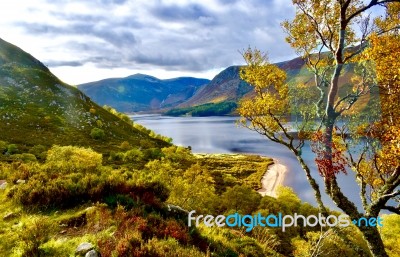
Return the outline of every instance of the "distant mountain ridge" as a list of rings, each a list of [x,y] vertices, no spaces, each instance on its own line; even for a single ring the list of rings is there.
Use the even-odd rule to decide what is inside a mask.
[[[215,76],[210,83],[200,89],[188,100],[178,106],[178,108],[182,108],[202,105],[211,103],[232,102],[236,102],[251,92],[252,88],[249,84],[240,79],[240,70],[241,66],[230,66]],[[290,77],[296,76],[304,66],[304,61],[300,58],[296,58],[291,60],[277,63],[275,64],[286,71]]]
[[[121,79],[111,79],[79,85],[79,88],[89,95],[92,99],[100,104],[108,104],[117,109],[125,112],[134,111],[149,111],[161,113],[165,113],[168,115],[188,115],[199,114],[204,115],[211,113],[221,115],[228,115],[235,114],[233,106],[237,105],[240,99],[253,96],[253,87],[247,83],[240,79],[240,70],[241,66],[230,66],[215,76],[211,81],[199,79],[187,78],[179,78],[168,80],[162,80],[146,75],[138,74]],[[314,80],[312,72],[308,70],[303,59],[299,57],[290,60],[276,63],[275,64],[287,73],[287,83],[291,86],[303,84],[311,86]],[[340,80],[340,97],[352,91],[352,85],[351,78],[354,74],[354,65],[349,64],[342,70],[346,73]],[[370,99],[366,96],[361,97],[359,107],[355,111],[359,111],[366,108]]]
[[[78,85],[78,88],[91,97],[96,102],[101,105],[107,105],[111,106],[119,111],[126,112],[146,111],[153,110],[158,110],[163,108],[174,107],[192,97],[199,88],[209,83],[209,80],[189,77],[182,77],[170,79],[159,79],[155,77],[143,74],[137,74],[122,78],[112,78]]]

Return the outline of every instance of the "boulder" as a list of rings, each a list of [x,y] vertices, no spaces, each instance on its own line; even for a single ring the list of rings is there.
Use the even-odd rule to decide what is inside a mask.
[[[76,249],[75,254],[79,256],[85,256],[85,254],[92,250],[94,247],[91,243],[85,242],[83,243],[81,243]]]
[[[97,251],[93,250],[90,250],[90,251],[86,253],[85,257],[99,257],[99,253],[98,255]]]
[[[4,180],[0,180],[0,190],[5,190],[7,187],[7,182]]]

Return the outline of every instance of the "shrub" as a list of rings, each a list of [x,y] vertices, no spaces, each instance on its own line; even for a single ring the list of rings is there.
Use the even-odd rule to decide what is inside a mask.
[[[123,141],[119,147],[121,148],[121,149],[126,151],[127,150],[131,149],[132,147],[128,141],[124,141],[124,143]]]
[[[115,195],[110,195],[106,197],[105,198],[104,200],[106,204],[110,207],[114,209],[115,208],[119,205],[120,205],[126,208],[127,209],[131,209],[136,206],[136,204],[134,200],[129,196],[125,195],[117,194]]]
[[[11,156],[11,159],[20,161],[25,162],[32,162],[37,161],[36,156],[32,154],[28,153],[24,153],[22,154],[15,154]]]
[[[47,154],[46,147],[42,145],[36,145],[32,147],[29,151],[30,154],[32,154],[36,156],[36,158],[44,160],[46,158]]]
[[[103,122],[100,120],[96,120],[96,125],[100,128],[104,126]]]
[[[105,135],[105,134],[104,130],[103,130],[99,128],[93,128],[91,131],[90,135],[93,139],[98,140],[104,139]]]
[[[111,161],[122,161],[124,159],[125,153],[121,152],[110,151],[110,154],[108,160]]]
[[[19,231],[19,238],[22,250],[24,252],[23,256],[27,256],[34,257],[44,256],[44,252],[40,248],[41,245],[46,242],[50,239],[50,235],[54,227],[52,223],[46,218],[36,218],[25,224],[24,224],[21,231]]]
[[[18,152],[18,148],[16,144],[9,144],[7,147],[7,154],[11,154],[10,155],[14,154]]]
[[[0,154],[2,154],[6,153],[7,149],[8,143],[4,141],[0,141]]]
[[[260,204],[261,198],[260,194],[255,191],[249,187],[240,185],[235,185],[234,187],[226,189],[228,190],[222,194],[221,198],[223,207],[228,211],[238,212],[242,214],[250,214],[257,210],[257,208]]]
[[[102,155],[96,152],[89,148],[85,148],[72,146],[53,146],[48,152],[47,157],[46,164],[55,170],[60,171],[84,171],[93,170],[101,166],[102,162]]]
[[[128,180],[128,176],[122,170],[112,170],[108,168],[100,166],[93,169],[85,167],[82,160],[72,158],[66,163],[61,160],[61,165],[59,159],[53,160],[52,154],[50,154],[50,160],[44,164],[24,164],[20,166],[22,170],[15,172],[16,178],[22,178],[27,180],[27,182],[11,189],[6,195],[18,203],[31,210],[48,210],[73,207],[89,201],[94,202],[108,202],[113,208],[117,204],[122,204],[129,208],[139,205],[150,211],[155,210],[161,210],[161,204],[169,197],[169,191],[163,184],[155,182],[151,183],[139,183],[135,184],[132,180]],[[89,163],[92,159],[86,158]]]
[[[124,155],[123,161],[126,162],[138,162],[142,160],[144,156],[144,154],[138,149],[134,149],[127,151]]]
[[[148,161],[149,160],[160,159],[165,156],[159,148],[151,148],[149,149],[145,149],[143,152],[144,156],[143,158]]]

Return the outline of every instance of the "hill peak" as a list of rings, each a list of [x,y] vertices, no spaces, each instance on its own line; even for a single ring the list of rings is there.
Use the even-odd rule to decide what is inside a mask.
[[[136,73],[136,74],[128,76],[129,77],[123,78],[126,79],[132,79],[145,80],[151,82],[157,82],[161,80],[157,78],[156,77],[145,74],[140,73]]]

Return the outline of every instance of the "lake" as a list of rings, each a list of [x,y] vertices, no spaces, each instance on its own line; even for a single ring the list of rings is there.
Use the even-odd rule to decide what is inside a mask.
[[[293,154],[283,146],[273,142],[253,131],[236,125],[237,117],[173,117],[157,115],[134,115],[130,117],[136,122],[160,134],[173,138],[173,143],[182,146],[191,146],[193,153],[240,153],[257,154],[275,158],[288,167],[288,174],[283,185],[292,187],[302,200],[310,203],[316,205],[314,198],[313,192],[307,181],[304,173]],[[340,185],[343,192],[361,208],[361,202],[359,198],[359,188],[354,179],[354,174],[350,171],[348,175],[341,174],[338,179]],[[313,176],[320,184],[324,202],[329,208],[337,209],[334,204],[324,192],[322,179],[318,174],[314,161],[314,155],[307,144],[303,149],[302,154],[307,163],[311,168]]]

